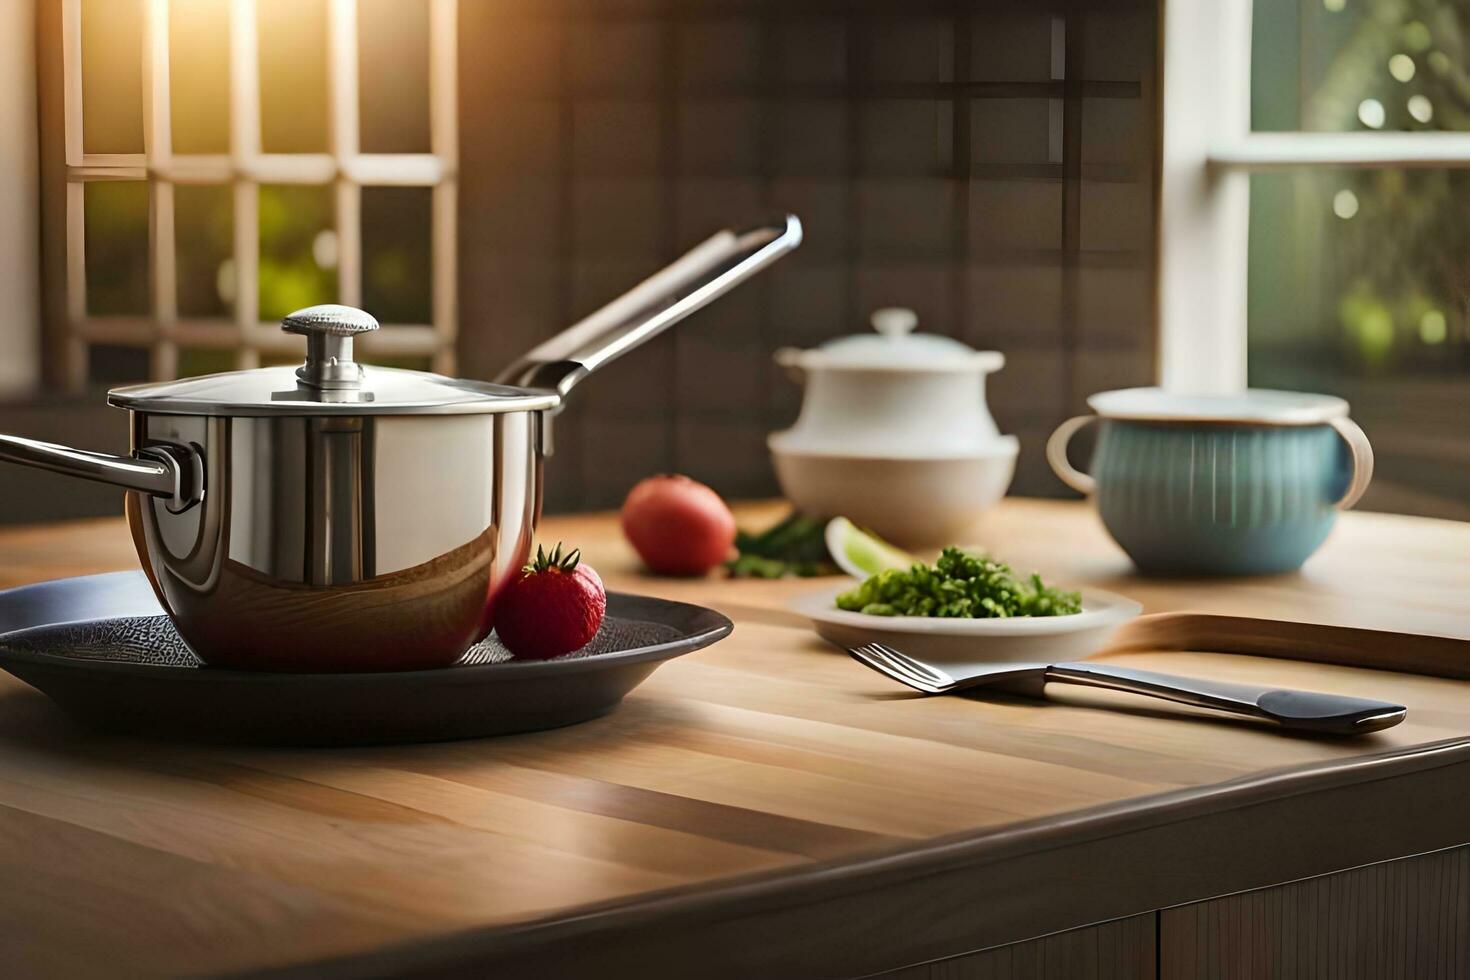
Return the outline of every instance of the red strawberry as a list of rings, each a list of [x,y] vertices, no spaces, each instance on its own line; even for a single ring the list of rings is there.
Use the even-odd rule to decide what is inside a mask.
[[[495,617],[495,628],[502,642],[518,659],[544,659],[559,656],[579,649],[592,640],[605,616],[606,594],[601,578],[589,565],[581,563],[579,548],[564,556],[559,542],[549,556],[538,546],[535,561],[523,568],[520,576],[513,580],[498,599]]]

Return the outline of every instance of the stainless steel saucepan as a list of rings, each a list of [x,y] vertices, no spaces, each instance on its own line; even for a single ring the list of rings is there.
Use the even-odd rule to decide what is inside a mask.
[[[132,455],[115,456],[0,435],[0,459],[125,487],[128,519],[143,568],[183,638],[207,664],[243,669],[307,671],[405,670],[449,665],[490,630],[496,597],[528,555],[543,496],[543,458],[551,449],[551,418],[578,381],[694,312],[800,244],[799,220],[790,216],[773,224],[719,233],[621,297],[531,351],[490,384],[354,362],[353,337],[377,329],[377,321],[363,311],[335,305],[304,309],[285,318],[283,329],[306,337],[307,359],[300,368],[273,367],[112,390],[107,401],[131,413]]]

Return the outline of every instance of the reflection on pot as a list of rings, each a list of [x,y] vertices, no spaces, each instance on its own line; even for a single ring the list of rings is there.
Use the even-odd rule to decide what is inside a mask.
[[[488,632],[495,596],[527,557],[540,504],[541,466],[536,447],[537,412],[430,418],[409,416],[238,418],[140,415],[135,447],[162,442],[200,446],[209,465],[205,500],[179,514],[155,498],[129,493],[128,515],[150,581],[187,642],[215,666],[280,670],[399,670],[448,665]]]

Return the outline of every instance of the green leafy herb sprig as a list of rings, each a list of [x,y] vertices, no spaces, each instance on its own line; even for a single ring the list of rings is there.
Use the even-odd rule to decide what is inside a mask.
[[[839,609],[885,616],[915,616],[956,618],[1002,618],[1020,616],[1052,616],[1073,614],[1081,611],[1080,593],[1048,587],[1036,573],[1023,581],[1007,564],[951,547],[944,549],[933,566],[920,562],[905,570],[889,569],[867,578],[860,585],[835,597]]]
[[[739,556],[725,564],[730,577],[745,577],[775,579],[788,575],[807,577],[838,574],[839,569],[832,561],[825,542],[826,520],[794,513],[761,533],[737,532],[735,543]]]

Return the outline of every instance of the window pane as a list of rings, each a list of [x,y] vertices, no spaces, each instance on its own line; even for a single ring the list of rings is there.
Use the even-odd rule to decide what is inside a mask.
[[[93,315],[126,314],[147,314],[150,309],[149,288],[148,185],[139,181],[101,181],[84,184],[84,203],[87,312]]]
[[[337,251],[332,188],[323,186],[284,186],[262,185],[259,194],[260,261],[259,266],[259,311],[263,323],[278,320],[294,310],[307,306],[335,301],[337,297],[336,280]]]
[[[231,189],[227,186],[177,185],[174,190],[178,313],[185,317],[227,317],[233,307],[235,274],[232,252],[233,218]]]
[[[1253,13],[1252,124],[1256,131],[1470,130],[1470,74],[1465,47],[1470,40],[1470,5],[1454,0],[1294,0],[1256,0]]]
[[[1257,174],[1251,180],[1249,323],[1250,382],[1254,386],[1330,392],[1347,397],[1381,459],[1365,507],[1470,519],[1470,473],[1466,461],[1464,409],[1470,398],[1470,171],[1390,169]]]
[[[235,355],[232,350],[209,348],[187,348],[180,351],[178,357],[178,373],[180,377],[187,377],[228,372],[236,368]]]
[[[142,90],[142,3],[120,3],[115,0],[83,0],[81,8],[82,68],[82,118],[84,151],[90,153],[143,153]]]
[[[149,350],[142,348],[101,344],[89,344],[87,348],[88,377],[94,384],[103,385],[136,383],[149,379]]]
[[[431,305],[430,234],[431,192],[428,188],[408,187],[370,187],[362,189],[363,258],[362,292],[365,307],[383,323],[430,323],[432,316]]]
[[[169,9],[169,56],[173,151],[180,154],[226,153],[229,149],[229,73],[230,69],[229,6],[227,0],[174,0]]]
[[[259,0],[258,15],[262,150],[269,153],[324,152],[328,149],[326,0]]]
[[[429,99],[428,0],[361,0],[359,8],[359,64],[360,150],[369,153],[421,153],[430,151]]]

